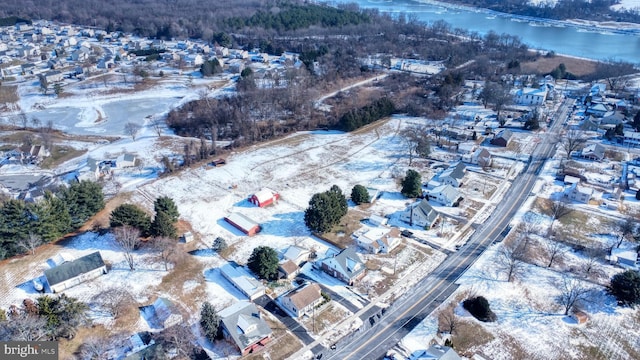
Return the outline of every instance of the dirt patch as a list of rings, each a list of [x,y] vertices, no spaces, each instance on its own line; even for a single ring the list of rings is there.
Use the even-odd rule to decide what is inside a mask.
[[[343,249],[354,244],[354,240],[352,239],[351,235],[362,226],[361,220],[368,217],[368,215],[357,209],[350,209],[347,214],[341,219],[340,223],[333,228],[332,231],[323,234],[319,237]]]
[[[340,307],[337,307],[330,303],[319,311],[316,309],[315,318],[315,326],[313,316],[305,318],[302,322],[303,326],[311,332],[315,334],[323,334],[327,330],[332,329],[334,325],[338,323],[350,315],[349,312]]]
[[[566,70],[567,71],[579,77],[591,74],[595,72],[597,63],[595,61],[570,57],[558,56],[552,57],[540,57],[534,61],[530,62],[524,62],[519,65],[524,73],[533,73],[541,75],[548,74],[562,63],[565,64]]]
[[[464,320],[459,322],[455,333],[452,338],[453,345],[458,353],[458,354],[471,357],[474,353],[474,349],[477,349],[493,340],[494,336],[480,325],[472,321],[468,321]]]
[[[273,331],[272,340],[266,345],[264,349],[257,351],[256,353],[247,355],[244,359],[251,360],[264,360],[265,358],[276,359],[285,359],[303,347],[299,339],[287,330],[286,326],[267,315],[262,317]],[[264,356],[268,353],[268,357]]]

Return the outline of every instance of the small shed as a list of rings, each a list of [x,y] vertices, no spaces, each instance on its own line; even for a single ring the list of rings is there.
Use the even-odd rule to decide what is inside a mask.
[[[124,153],[119,156],[116,160],[117,167],[120,168],[132,167],[135,166],[136,159],[135,155],[134,155],[130,153]]]
[[[280,197],[278,193],[268,188],[264,188],[250,196],[249,201],[259,207],[264,207],[277,202]]]
[[[585,312],[580,310],[576,310],[571,314],[571,318],[578,324],[583,324],[587,322],[588,320],[588,316]]]
[[[259,224],[253,220],[241,214],[237,213],[231,213],[230,215],[224,218],[224,220],[236,228],[249,236],[252,236],[260,232],[261,228]]]
[[[513,137],[513,132],[508,129],[504,129],[498,133],[490,142],[494,145],[502,147],[507,147],[511,141]]]
[[[188,243],[194,240],[194,235],[189,231],[187,232],[186,232],[181,236],[181,240],[185,242],[186,243]]]

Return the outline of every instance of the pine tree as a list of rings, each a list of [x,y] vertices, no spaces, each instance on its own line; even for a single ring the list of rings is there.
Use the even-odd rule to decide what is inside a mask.
[[[609,292],[616,297],[619,303],[625,305],[634,306],[640,304],[640,273],[633,270],[627,270],[613,276],[609,288]]]
[[[180,214],[179,215],[178,209],[175,203],[171,198],[167,196],[163,196],[156,199],[154,203],[154,210],[156,213],[161,212],[165,212],[173,222],[177,222]]]
[[[46,192],[44,200],[31,206],[34,220],[33,223],[33,232],[46,242],[52,241],[58,239],[71,230],[71,217],[65,203],[50,192]]]
[[[354,203],[358,205],[364,203],[369,203],[369,194],[367,188],[363,186],[358,184],[359,185],[355,185],[352,189],[351,195],[351,199]]]
[[[78,227],[85,223],[88,219],[99,211],[104,208],[104,196],[102,192],[102,189],[98,183],[93,182],[86,180],[75,183],[72,183],[70,187],[64,190],[60,193],[60,197],[67,206],[72,220],[72,224],[74,227]]]
[[[18,254],[18,249],[16,242],[27,237],[32,226],[32,217],[24,202],[19,200],[11,199],[4,203],[0,209],[0,249],[5,251],[2,252],[3,258]]]
[[[273,280],[277,279],[279,259],[277,253],[273,248],[266,246],[259,246],[254,249],[248,261],[248,265],[249,269],[262,279]]]
[[[167,213],[161,211],[156,213],[155,217],[151,226],[151,233],[155,236],[160,237],[177,238],[177,230],[171,218]]]
[[[137,206],[133,204],[121,204],[112,211],[110,217],[110,226],[115,227],[127,225],[137,228],[144,235],[148,235],[149,231],[150,231],[151,221],[150,217],[141,209]]]
[[[218,331],[220,320],[220,318],[212,304],[205,301],[201,309],[200,317],[200,324],[203,330],[205,336],[208,340],[213,342],[218,336]]]
[[[419,197],[422,195],[422,190],[421,175],[414,170],[411,169],[407,171],[405,178],[402,181],[402,188],[401,192],[404,196],[412,198]]]

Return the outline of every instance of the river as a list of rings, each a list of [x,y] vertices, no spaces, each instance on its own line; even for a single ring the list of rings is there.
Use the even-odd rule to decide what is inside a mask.
[[[444,20],[454,28],[466,29],[483,35],[492,30],[497,33],[505,33],[519,36],[525,44],[534,49],[551,50],[560,54],[599,60],[614,60],[631,62],[636,64],[640,62],[640,34],[628,34],[582,27],[578,27],[551,21],[530,21],[519,17],[468,8],[441,6],[437,4],[406,0],[346,0],[333,3],[356,3],[362,8],[376,8],[383,12],[397,14],[404,13],[408,15],[413,13],[421,22],[430,23],[440,20]]]

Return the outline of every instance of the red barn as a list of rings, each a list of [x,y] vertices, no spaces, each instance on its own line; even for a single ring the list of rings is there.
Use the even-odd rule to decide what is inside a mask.
[[[256,222],[241,214],[237,213],[232,213],[223,219],[238,229],[249,236],[252,236],[259,232],[261,229],[260,225]]]
[[[256,193],[252,195],[249,199],[250,202],[260,207],[264,207],[271,204],[276,202],[280,197],[278,193],[272,190],[267,188],[263,188],[263,189]]]

